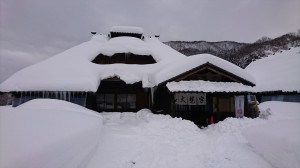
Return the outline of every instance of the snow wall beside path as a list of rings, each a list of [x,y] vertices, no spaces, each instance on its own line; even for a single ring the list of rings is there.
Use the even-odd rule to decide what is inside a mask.
[[[85,167],[91,157],[97,148],[99,142],[103,120],[101,115],[77,105],[63,101],[57,100],[45,100],[37,99],[28,102],[18,107],[14,108],[8,106],[4,107],[0,107],[0,167],[11,168],[18,168],[22,167],[35,168],[50,168],[57,167],[72,168],[76,167],[78,168]]]
[[[259,105],[260,110],[264,111],[269,108],[270,113],[267,124],[255,126],[250,127],[244,130],[244,135],[253,149],[275,167],[282,168],[298,168],[300,164],[300,103],[278,102],[265,102]]]

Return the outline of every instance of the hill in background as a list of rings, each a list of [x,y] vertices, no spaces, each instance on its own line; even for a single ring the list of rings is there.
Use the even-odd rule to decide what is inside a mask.
[[[242,43],[231,41],[210,42],[204,41],[173,41],[165,42],[165,44],[182,53],[188,56],[206,53],[214,55],[224,59],[237,65],[244,68],[248,65],[253,61],[269,55],[272,55],[283,50],[287,50],[291,47],[294,47],[300,45],[300,34],[293,33],[289,33],[273,39],[267,37],[263,37],[255,42],[253,43]]]

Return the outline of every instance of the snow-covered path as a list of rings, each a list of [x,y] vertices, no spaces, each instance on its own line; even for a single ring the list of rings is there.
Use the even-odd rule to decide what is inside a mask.
[[[160,116],[154,115],[146,111],[135,113],[111,113],[103,114],[104,118],[104,125],[102,130],[102,134],[97,151],[87,166],[89,168],[96,168],[100,167],[111,168],[129,168],[136,167],[159,168],[176,167],[180,168],[184,167],[227,168],[248,168],[257,167],[266,168],[273,167],[259,155],[255,153],[242,137],[238,129],[233,128],[236,126],[247,121],[238,121],[234,119],[226,125],[221,127],[216,127],[203,130],[198,129],[195,125],[188,121],[177,119],[173,119],[168,116]],[[251,123],[251,119],[249,119],[248,123]]]

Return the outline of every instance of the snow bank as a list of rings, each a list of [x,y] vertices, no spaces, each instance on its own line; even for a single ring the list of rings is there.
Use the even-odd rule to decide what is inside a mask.
[[[300,92],[300,74],[299,76],[300,68],[300,47],[297,47],[290,50],[283,51],[282,53],[276,53],[275,55],[271,55],[265,58],[260,59],[255,61],[248,65],[245,69],[247,72],[255,77],[257,84],[255,88],[258,92],[261,91],[276,91],[280,90],[285,91],[295,91]]]
[[[243,119],[231,119],[232,122],[227,121],[227,128],[223,123],[218,128],[222,127],[222,131],[218,131],[217,126],[206,129],[199,129],[196,125],[189,121],[178,118],[173,118],[167,115],[155,115],[147,110],[142,110],[137,113],[103,113],[104,120],[103,135],[98,150],[86,168],[96,168],[100,165],[103,167],[143,167],[168,168],[180,168],[184,167],[193,168],[205,167],[222,168],[270,168],[272,167],[258,155],[247,145],[245,141],[241,141],[236,137],[242,137],[240,131],[241,127],[234,127],[237,129],[233,129],[228,125],[239,126],[235,124],[243,125]],[[245,119],[250,123],[254,124],[256,120],[250,119]],[[259,121],[265,122],[264,119]]]
[[[32,168],[45,168],[62,167],[66,168],[85,167],[90,158],[94,153],[99,141],[102,124],[102,117],[96,113],[74,104],[58,100],[35,99],[15,108],[7,107],[0,107],[0,167],[11,168],[29,167]]]
[[[263,158],[267,160],[275,167],[298,168],[300,164],[300,103],[274,102],[266,102],[259,105],[260,110],[265,110],[269,107],[271,115],[268,119],[267,124],[249,127],[250,128],[245,129],[244,134],[246,138],[257,153],[261,154]]]
[[[203,167],[224,168],[266,168],[281,167],[292,168],[299,167],[300,121],[299,111],[300,103],[272,102],[267,102],[260,104],[260,110],[270,109],[271,114],[268,119],[254,118],[228,118],[223,121],[200,130],[196,125],[189,121],[171,117],[167,115],[156,115],[145,109],[135,113],[106,113],[98,114],[76,105],[62,101],[54,100],[33,100],[16,108],[8,107],[0,107],[0,167],[28,167],[33,168],[38,167],[85,167],[89,168],[108,167],[131,167],[180,168],[184,167],[195,168]]]

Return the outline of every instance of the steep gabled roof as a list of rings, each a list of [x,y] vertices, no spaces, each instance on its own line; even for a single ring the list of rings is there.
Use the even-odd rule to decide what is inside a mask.
[[[156,38],[146,38],[143,40],[131,37],[118,37],[110,39],[106,36],[102,35],[94,35],[90,41],[81,44],[65,51],[48,59],[23,69],[14,74],[0,85],[0,90],[4,92],[15,91],[89,91],[96,92],[101,80],[116,76],[122,80],[129,84],[142,81],[144,87],[154,86],[155,84],[150,78],[167,65],[167,63],[176,59],[183,59],[187,57],[166,45],[165,45]],[[157,63],[155,64],[144,65],[126,64],[117,64],[103,65],[95,64],[91,62],[95,57],[101,53],[109,56],[118,53],[125,53],[129,52],[141,55],[152,55]]]
[[[89,91],[96,92],[101,80],[113,77],[117,77],[129,84],[142,81],[143,87],[153,87],[174,77],[204,64],[209,63],[222,69],[229,73],[234,74],[238,77],[244,80],[254,84],[254,79],[242,69],[224,60],[208,54],[199,55],[187,57],[159,41],[157,38],[150,38],[140,39],[132,37],[121,37],[109,38],[103,35],[94,35],[90,41],[81,44],[41,62],[23,69],[14,74],[0,85],[0,91],[6,92],[13,91]],[[119,53],[128,53],[128,52],[139,55],[151,55],[157,63],[141,65],[133,64],[104,64],[106,65],[95,64],[91,62],[97,55],[102,54],[109,56]]]
[[[292,92],[295,91],[300,92],[300,47],[296,47],[268,57],[257,60],[246,67],[247,72],[255,77],[257,84],[255,88],[257,92],[278,91]]]

